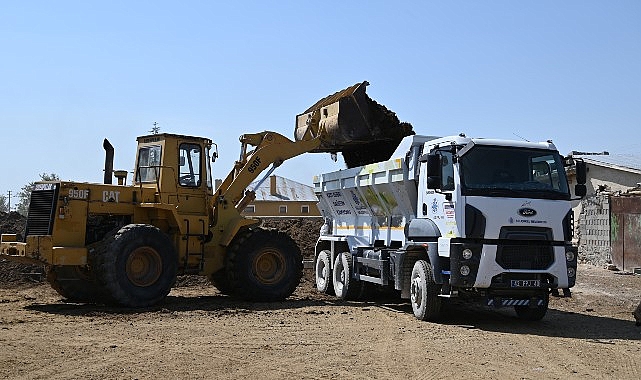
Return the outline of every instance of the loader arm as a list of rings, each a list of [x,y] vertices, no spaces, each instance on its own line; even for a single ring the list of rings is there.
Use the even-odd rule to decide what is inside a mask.
[[[213,213],[212,231],[214,232],[214,239],[219,245],[227,246],[242,226],[257,224],[257,220],[245,218],[240,214],[247,204],[254,200],[255,194],[253,190],[246,190],[249,185],[264,171],[271,166],[271,170],[269,174],[284,161],[317,148],[322,141],[318,138],[312,138],[305,140],[293,141],[276,132],[265,131],[260,133],[252,134],[245,134],[240,137],[241,145],[241,151],[240,158],[215,193],[210,205]],[[255,148],[249,151],[247,150],[250,146]]]

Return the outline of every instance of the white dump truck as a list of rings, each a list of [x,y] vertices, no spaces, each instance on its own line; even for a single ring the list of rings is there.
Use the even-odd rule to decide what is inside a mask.
[[[314,183],[320,209],[325,219],[315,250],[315,276],[318,290],[345,299],[354,299],[373,284],[394,289],[405,299],[410,299],[414,314],[420,320],[438,319],[443,299],[455,297],[484,301],[486,305],[496,307],[514,307],[518,318],[538,321],[546,314],[550,295],[570,296],[570,288],[576,283],[577,247],[572,244],[573,225],[572,198],[564,168],[572,164],[576,171],[575,196],[585,196],[585,164],[580,161],[562,157],[551,141],[542,143],[470,138],[462,135],[440,138],[416,135],[405,138],[402,146],[409,146],[404,157],[314,176]]]

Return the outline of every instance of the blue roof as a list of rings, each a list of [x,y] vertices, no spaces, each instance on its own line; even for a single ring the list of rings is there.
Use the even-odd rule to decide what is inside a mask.
[[[586,163],[602,166],[615,167],[624,170],[629,170],[639,172],[641,172],[641,155],[635,154],[612,154],[608,155],[589,155],[581,156]]]

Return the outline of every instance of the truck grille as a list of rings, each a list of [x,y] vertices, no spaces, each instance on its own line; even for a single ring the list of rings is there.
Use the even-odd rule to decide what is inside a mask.
[[[51,235],[52,231],[55,212],[55,203],[58,191],[58,184],[47,184],[51,186],[43,186],[45,189],[32,191],[30,201],[26,225],[25,236],[34,235]]]
[[[523,245],[505,245],[498,246],[496,260],[499,265],[505,269],[517,269],[540,270],[548,268],[552,265],[554,260],[553,247],[549,246]]]

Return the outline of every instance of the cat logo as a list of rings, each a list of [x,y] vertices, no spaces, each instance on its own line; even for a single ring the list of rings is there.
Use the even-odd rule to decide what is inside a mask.
[[[118,191],[103,191],[102,194],[102,201],[105,202],[113,202],[118,203],[119,201],[119,196],[120,192]]]

